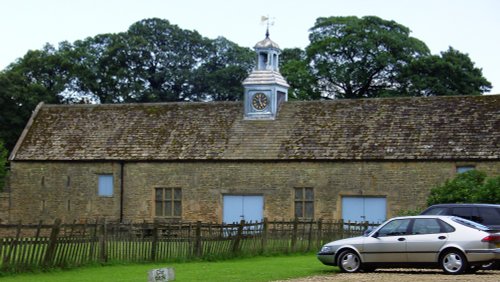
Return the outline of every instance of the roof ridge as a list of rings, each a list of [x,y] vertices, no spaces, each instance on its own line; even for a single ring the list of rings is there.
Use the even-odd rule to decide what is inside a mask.
[[[84,108],[101,107],[105,106],[110,107],[128,107],[135,106],[139,107],[156,106],[173,106],[196,105],[210,105],[215,103],[220,104],[233,104],[242,103],[242,101],[210,101],[206,102],[198,101],[180,101],[178,102],[158,102],[136,103],[114,103],[92,104],[44,104],[43,107],[46,108],[67,107],[78,108]]]

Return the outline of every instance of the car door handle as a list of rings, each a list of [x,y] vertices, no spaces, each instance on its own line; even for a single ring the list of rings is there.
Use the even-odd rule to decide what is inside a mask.
[[[407,239],[403,238],[398,238],[398,241],[405,241]]]
[[[446,239],[446,236],[439,236],[438,239],[442,240]]]

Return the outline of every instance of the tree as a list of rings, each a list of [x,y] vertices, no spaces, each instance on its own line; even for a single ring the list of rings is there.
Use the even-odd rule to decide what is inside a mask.
[[[15,63],[10,65],[5,71],[0,72],[0,138],[5,142],[4,144],[8,150],[12,150],[18,138],[37,104],[42,101],[49,103],[59,103],[61,99],[57,94],[65,88],[65,78],[67,74],[67,65],[55,53],[55,49],[50,45],[46,45],[42,50],[30,51],[22,58]]]
[[[59,55],[71,63],[71,72],[67,79],[66,87],[62,94],[66,102],[71,103],[78,102],[84,98],[100,103],[143,102],[161,102],[195,100],[238,100],[243,92],[241,82],[247,75],[253,64],[253,53],[247,48],[242,48],[222,37],[212,40],[203,37],[195,31],[184,30],[166,20],[153,18],[136,22],[125,32],[114,34],[103,34],[77,41],[72,45],[66,45],[59,49]]]
[[[430,205],[441,203],[500,203],[500,176],[488,179],[486,173],[476,170],[472,170],[464,173],[457,174],[455,178],[451,180],[447,180],[444,184],[432,188],[429,196],[427,200],[427,204]]]
[[[132,70],[135,77],[144,86],[144,91],[137,100],[141,102],[178,101],[188,100],[192,93],[192,84],[189,78],[191,74],[203,61],[207,54],[208,40],[195,31],[183,30],[165,20],[157,19],[148,19],[137,22],[130,27],[127,33],[127,45],[126,68]]]
[[[8,152],[6,148],[5,149],[4,144],[2,140],[0,140],[0,191],[3,191],[5,184],[5,180],[7,173],[7,161],[8,155],[7,157]]]
[[[116,34],[103,34],[75,42],[73,48],[62,54],[72,62],[73,68],[69,92],[77,93],[79,97],[87,96],[100,103],[181,101],[189,99],[192,88],[191,73],[195,71],[207,55],[207,50],[210,42],[195,31],[184,30],[164,20],[154,18],[142,20],[131,25],[128,31]]]
[[[479,95],[490,90],[492,86],[490,82],[483,77],[481,69],[476,68],[467,54],[464,54],[450,47],[447,51],[441,52],[441,56],[434,55],[421,57],[411,62],[403,71],[401,75],[401,79],[402,84],[406,85],[406,89],[402,89],[401,94],[407,96],[434,96],[457,95]]]
[[[254,65],[255,53],[248,48],[243,48],[223,37],[219,37],[209,43],[207,56],[203,61],[202,65],[193,72],[191,80],[193,87],[192,94],[189,100],[202,101],[234,101],[242,99],[244,90],[242,86],[242,82],[248,75]]]
[[[374,16],[367,16],[362,18],[352,17],[340,17],[318,18],[315,24],[310,31],[310,44],[306,49],[312,72],[318,81],[316,86],[322,94],[336,98],[361,98],[380,97],[398,89],[398,77],[404,67],[416,58],[429,55],[429,50],[423,42],[415,38],[409,36],[410,29],[393,21],[387,21]]]
[[[316,90],[314,86],[317,79],[312,74],[307,61],[307,57],[305,52],[297,47],[293,49],[284,49],[281,56],[280,65],[280,71],[286,79],[290,86],[288,93],[291,100],[313,100],[321,98],[320,92]]]
[[[126,52],[126,45],[122,36],[117,34],[102,34],[94,37],[90,37],[83,40],[79,40],[60,49],[60,55],[70,62],[71,66],[71,73],[66,86],[67,86],[61,94],[63,96],[66,103],[94,102],[97,103],[115,103],[125,101],[127,96],[134,92],[134,84],[135,80],[130,78],[129,73],[131,71],[125,68],[124,52]]]

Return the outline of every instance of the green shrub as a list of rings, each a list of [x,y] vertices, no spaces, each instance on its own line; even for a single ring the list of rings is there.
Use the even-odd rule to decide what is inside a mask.
[[[467,172],[458,174],[455,178],[448,180],[442,185],[432,188],[429,196],[427,200],[427,204],[430,205],[442,203],[500,203],[500,176],[488,179],[486,173],[476,170],[472,170]]]
[[[410,216],[419,215],[422,211],[422,209],[420,208],[414,208],[416,209],[412,209],[400,210],[396,212],[396,216]]]

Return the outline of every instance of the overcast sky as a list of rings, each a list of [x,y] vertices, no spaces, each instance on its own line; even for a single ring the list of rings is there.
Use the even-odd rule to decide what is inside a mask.
[[[130,25],[142,19],[155,17],[166,19],[184,29],[197,30],[201,35],[211,38],[222,36],[244,47],[253,47],[255,43],[264,38],[265,26],[260,24],[260,16],[267,15],[275,18],[275,24],[271,28],[271,38],[283,48],[304,47],[308,45],[308,31],[318,17],[341,16],[357,16],[374,15],[387,20],[393,20],[410,28],[413,36],[425,42],[433,54],[439,54],[450,46],[469,55],[475,65],[483,70],[483,74],[493,85],[492,93],[500,95],[500,0],[344,0],[214,0],[4,0],[0,0],[0,35],[2,45],[0,51],[0,70],[4,68],[31,49],[41,49],[46,42],[56,45],[60,42],[66,40],[71,42],[104,33],[114,33],[126,31]]]

